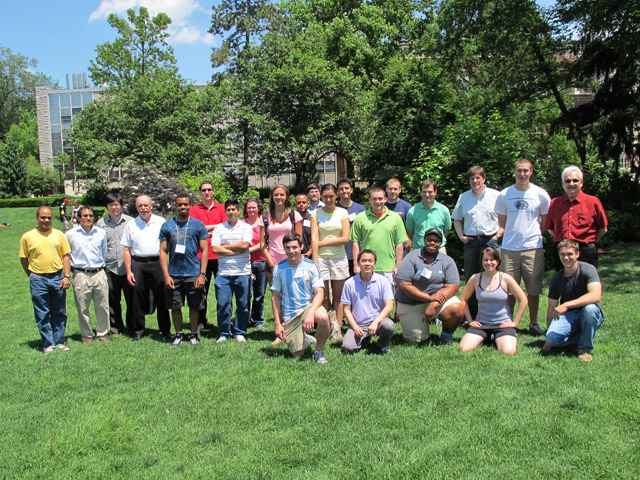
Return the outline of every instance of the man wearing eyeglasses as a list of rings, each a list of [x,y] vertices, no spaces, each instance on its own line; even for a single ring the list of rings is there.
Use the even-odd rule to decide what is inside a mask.
[[[608,221],[602,205],[598,198],[587,194],[582,191],[583,183],[583,173],[578,166],[572,165],[564,169],[561,176],[562,184],[565,194],[552,200],[550,206],[548,215],[546,220],[545,227],[552,235],[555,247],[554,259],[557,272],[564,267],[559,257],[557,247],[559,242],[565,239],[571,239],[578,242],[580,261],[588,263],[598,268],[598,250],[596,243],[603,237],[607,230]]]
[[[71,269],[73,273],[73,286],[75,302],[78,314],[82,342],[89,345],[96,336],[103,342],[109,342],[109,332],[110,328],[109,315],[109,293],[108,282],[105,270],[108,247],[106,231],[93,225],[94,213],[92,207],[82,206],[79,212],[79,225],[65,233],[71,249]],[[93,299],[94,309],[97,324],[97,328],[95,336],[90,323],[90,315],[89,308]]]
[[[207,263],[205,287],[205,303],[204,307],[200,312],[198,326],[198,332],[202,331],[208,323],[207,314],[207,299],[212,277],[216,277],[218,270],[218,255],[213,252],[211,246],[211,237],[216,227],[228,220],[225,213],[224,205],[214,202],[213,197],[215,192],[211,181],[203,181],[199,188],[202,202],[191,207],[189,211],[189,216],[199,220],[204,223],[209,235],[208,243],[209,249],[208,263]]]

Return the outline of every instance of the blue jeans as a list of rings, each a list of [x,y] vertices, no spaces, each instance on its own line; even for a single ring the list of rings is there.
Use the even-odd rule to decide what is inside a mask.
[[[253,293],[253,299],[251,305],[251,310],[250,319],[253,326],[261,325],[264,323],[263,308],[265,294],[267,281],[266,268],[265,270],[266,261],[261,261],[257,262],[252,262],[252,273],[255,277],[249,294],[250,298]]]
[[[30,274],[30,287],[35,316],[36,323],[43,341],[43,349],[53,348],[64,344],[64,335],[66,327],[67,318],[66,311],[66,291],[59,288],[63,277],[63,270],[55,274],[47,274],[41,275],[33,273]]]
[[[570,310],[561,315],[558,320],[553,320],[549,326],[546,336],[546,342],[556,347],[572,345],[577,343],[579,349],[585,349],[591,351],[593,348],[593,340],[596,330],[600,327],[604,320],[603,314],[600,308],[594,304],[589,304],[583,307]]]
[[[249,311],[248,306],[250,282],[250,275],[229,276],[217,275],[214,282],[217,305],[217,318],[219,334],[227,337],[240,335],[244,335],[247,329],[249,317]],[[233,295],[236,301],[236,314],[234,324],[232,327]]]

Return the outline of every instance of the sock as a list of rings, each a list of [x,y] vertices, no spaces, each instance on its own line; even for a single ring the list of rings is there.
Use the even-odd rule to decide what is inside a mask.
[[[444,331],[441,332],[441,337],[446,338],[451,338],[453,337],[453,333],[447,333]]]

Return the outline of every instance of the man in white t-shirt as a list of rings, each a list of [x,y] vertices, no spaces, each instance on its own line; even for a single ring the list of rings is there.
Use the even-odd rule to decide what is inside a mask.
[[[530,320],[530,333],[536,335],[544,335],[544,331],[538,324],[538,309],[544,274],[544,257],[541,224],[544,224],[550,205],[550,197],[546,191],[529,181],[533,171],[532,162],[525,158],[516,160],[514,170],[516,183],[500,192],[495,207],[500,227],[504,229],[501,270],[509,274],[519,282],[523,279],[527,291]],[[512,311],[515,304],[515,298],[509,295],[509,304]]]

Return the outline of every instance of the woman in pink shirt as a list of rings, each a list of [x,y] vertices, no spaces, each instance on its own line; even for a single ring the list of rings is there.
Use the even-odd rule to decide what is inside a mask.
[[[264,327],[263,306],[267,280],[266,273],[266,261],[262,251],[260,242],[261,234],[260,218],[265,208],[259,198],[255,197],[249,197],[245,200],[244,209],[244,217],[240,220],[247,223],[252,227],[253,233],[252,243],[249,251],[251,255],[252,288],[249,292],[250,298],[253,294],[253,300],[251,304],[249,327],[262,329]]]

